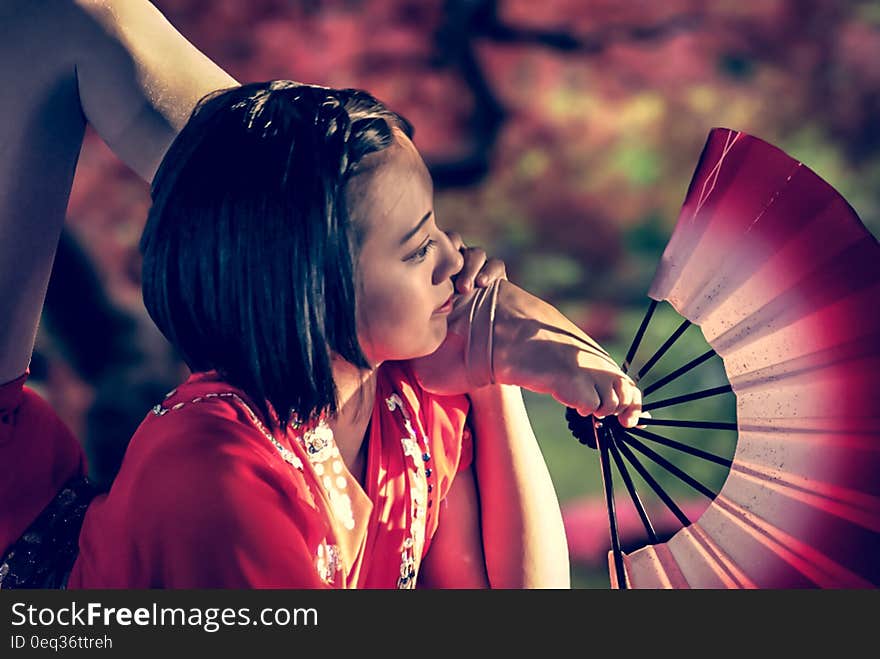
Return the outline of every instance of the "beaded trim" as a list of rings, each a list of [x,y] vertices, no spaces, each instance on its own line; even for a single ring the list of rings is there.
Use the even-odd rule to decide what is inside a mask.
[[[239,396],[233,392],[217,392],[199,396],[187,402],[179,402],[169,408],[165,408],[159,403],[152,408],[152,413],[157,416],[163,416],[169,412],[182,408],[186,403],[197,403],[207,399],[216,398],[230,398],[236,401],[246,410],[251,421],[255,426],[273,445],[278,451],[284,461],[300,471],[304,469],[303,464],[299,457],[285,447],[269,432],[246,402]],[[166,395],[166,399],[175,394],[177,390],[173,391]]]
[[[397,583],[397,589],[415,589],[421,554],[425,543],[426,519],[427,507],[430,507],[429,495],[432,489],[428,481],[431,471],[429,465],[431,458],[426,437],[422,435],[424,447],[420,446],[408,412],[400,396],[395,393],[384,400],[390,412],[398,409],[404,420],[404,425],[408,435],[400,439],[404,455],[412,460],[412,468],[406,470],[410,473],[411,511],[410,527],[401,549],[401,560],[399,576]]]

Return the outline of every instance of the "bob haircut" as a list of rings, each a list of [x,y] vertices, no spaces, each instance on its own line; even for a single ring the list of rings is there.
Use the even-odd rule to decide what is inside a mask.
[[[328,88],[275,79],[218,91],[203,97],[167,151],[151,186],[152,204],[141,240],[143,299],[150,316],[193,372],[213,370],[248,394],[271,426],[295,423],[337,412],[337,392],[331,369],[332,352],[359,367],[370,367],[358,341],[355,308],[355,265],[363,228],[355,225],[346,208],[346,183],[358,173],[360,160],[393,144],[393,127],[412,137],[411,124],[363,90]]]

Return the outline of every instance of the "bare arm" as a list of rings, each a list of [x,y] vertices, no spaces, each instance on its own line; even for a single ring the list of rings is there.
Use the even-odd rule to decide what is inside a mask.
[[[4,90],[0,113],[0,384],[22,375],[29,362],[86,125],[90,123],[121,160],[149,182],[165,152],[199,98],[210,91],[238,84],[176,31],[148,0],[6,0],[0,7],[0,85]]]
[[[497,385],[482,388],[469,393],[472,405],[471,420],[474,432],[475,466],[480,501],[483,545],[490,584],[495,588],[570,588],[570,569],[567,542],[558,500],[549,472],[531,426],[519,386]]]
[[[531,427],[519,387],[500,385],[481,388],[469,394],[472,404],[471,419],[474,435],[475,462],[472,469],[457,475],[446,499],[440,524],[422,568],[420,582],[426,588],[570,588],[570,569],[567,542],[558,501],[548,470]]]
[[[77,50],[76,63],[80,100],[86,118],[117,156],[147,181],[151,180],[168,146],[187,120],[197,101],[210,91],[239,84],[179,33],[150,2],[143,0],[76,0],[74,4],[83,16],[82,41]]]
[[[486,567],[482,541],[480,505],[473,465],[456,475],[446,497],[441,503],[440,523],[432,539],[429,551],[421,565],[418,580],[418,588],[467,589],[486,588],[490,586]]]

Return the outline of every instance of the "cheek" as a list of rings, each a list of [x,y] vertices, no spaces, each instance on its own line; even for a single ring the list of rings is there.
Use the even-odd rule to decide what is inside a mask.
[[[367,357],[373,363],[389,360],[410,359],[428,354],[436,350],[445,337],[447,324],[446,317],[432,315],[437,303],[433,296],[431,282],[421,282],[413,278],[411,273],[397,273],[397,276],[385,276],[364,285],[358,294],[358,338]]]

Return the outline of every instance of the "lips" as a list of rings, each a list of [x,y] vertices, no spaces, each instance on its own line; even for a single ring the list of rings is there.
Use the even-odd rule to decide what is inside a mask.
[[[434,313],[443,313],[451,310],[453,305],[454,293],[449,296],[449,297],[441,306],[435,309]]]

